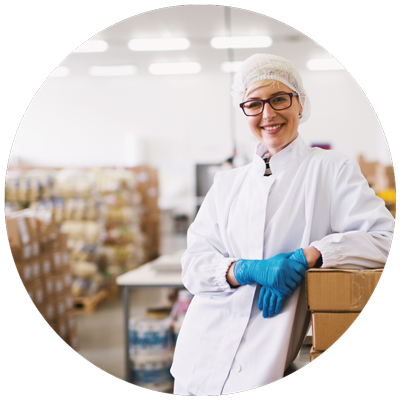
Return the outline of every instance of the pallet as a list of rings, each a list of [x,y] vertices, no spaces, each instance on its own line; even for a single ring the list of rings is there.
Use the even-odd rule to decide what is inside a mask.
[[[74,300],[74,308],[77,313],[90,313],[94,311],[101,302],[105,300],[108,296],[108,291],[106,290],[100,290],[99,292],[94,295],[90,296],[80,297],[75,297]]]
[[[110,286],[112,287],[108,288],[108,292],[106,300],[107,302],[111,302],[117,299],[119,296],[121,292],[121,287],[120,287],[116,285],[114,286]]]

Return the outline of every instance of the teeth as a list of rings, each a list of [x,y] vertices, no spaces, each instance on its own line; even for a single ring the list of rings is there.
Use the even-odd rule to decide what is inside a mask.
[[[278,128],[282,126],[282,124],[278,125],[270,127],[266,127],[263,129],[269,130],[273,130]]]

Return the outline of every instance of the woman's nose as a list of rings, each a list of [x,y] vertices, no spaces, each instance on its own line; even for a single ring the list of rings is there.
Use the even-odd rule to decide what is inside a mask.
[[[272,119],[276,114],[275,110],[269,105],[271,104],[265,103],[263,113],[262,112],[263,118],[268,119]]]

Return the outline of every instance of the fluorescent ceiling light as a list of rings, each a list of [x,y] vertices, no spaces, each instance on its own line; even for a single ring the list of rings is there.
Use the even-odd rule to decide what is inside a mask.
[[[113,66],[91,66],[88,71],[89,75],[94,76],[131,76],[136,74],[137,72],[137,67],[133,65],[117,65]]]
[[[103,52],[107,50],[108,48],[108,44],[106,41],[102,40],[88,40],[88,41],[84,43],[75,50],[75,53],[94,52]]]
[[[131,50],[136,51],[153,51],[176,50],[183,50],[189,48],[190,44],[189,40],[185,38],[160,38],[158,39],[133,39],[128,42],[128,46]]]
[[[264,48],[268,47],[272,45],[272,39],[268,36],[244,36],[242,37],[214,37],[210,42],[212,47],[217,49],[236,48]]]
[[[332,58],[324,58],[322,59],[310,59],[307,63],[307,68],[310,70],[337,70],[344,69],[342,65]]]
[[[192,74],[200,72],[201,68],[200,64],[196,62],[182,62],[178,63],[154,63],[149,66],[149,71],[151,74],[158,75],[185,74]]]
[[[242,65],[243,61],[237,61],[233,62],[225,62],[221,64],[221,71],[227,73],[233,73],[237,72],[240,66]]]
[[[51,77],[64,77],[68,76],[70,72],[69,68],[68,68],[64,66],[58,66],[52,73],[50,76]]]

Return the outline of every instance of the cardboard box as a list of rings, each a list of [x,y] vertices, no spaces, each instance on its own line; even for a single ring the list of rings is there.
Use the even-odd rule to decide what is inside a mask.
[[[53,301],[51,300],[47,300],[45,304],[37,307],[39,311],[45,319],[46,321],[50,323],[55,321],[57,317],[55,305]]]
[[[71,291],[71,287],[73,282],[73,278],[71,272],[69,271],[65,271],[63,275],[64,288],[65,292],[69,292]]]
[[[311,346],[310,355],[310,361],[312,361],[316,359],[317,357],[323,353],[323,351],[320,351],[316,350],[312,347]]]
[[[52,298],[56,293],[56,289],[55,284],[56,286],[55,280],[58,278],[56,278],[52,275],[48,275],[43,278],[43,282],[44,286],[45,294],[47,298]]]
[[[57,327],[56,331],[61,338],[66,341],[68,337],[68,326],[67,322],[65,318],[58,318],[57,321]]]
[[[59,296],[55,298],[54,297],[53,303],[54,301],[56,316],[57,314],[57,318],[63,318],[65,317],[67,312],[67,308],[65,302],[65,296]]]
[[[63,295],[65,290],[64,283],[64,275],[62,274],[52,274],[42,278],[44,286],[44,289],[46,297],[49,301],[55,297]]]
[[[79,341],[77,331],[73,332],[69,332],[67,340],[66,339],[67,344],[75,350],[78,350],[79,345]]]
[[[52,258],[50,254],[42,254],[40,258],[41,267],[42,275],[43,277],[50,276],[52,273]]]
[[[55,318],[54,320],[48,321],[47,321],[51,328],[57,333],[58,329],[58,326],[57,321]]]
[[[39,259],[35,259],[37,260],[23,261],[16,261],[15,264],[20,275],[22,282],[26,285],[35,280],[40,278],[42,275],[41,265]]]
[[[54,294],[55,296],[59,296],[63,294],[65,289],[64,282],[64,275],[62,274],[54,274],[52,277],[54,285]]]
[[[59,251],[53,251],[50,253],[52,264],[52,271],[55,273],[62,272],[64,268],[62,257],[62,253]]]
[[[67,241],[68,243],[68,234],[59,232],[61,233],[59,233],[57,234],[55,239],[52,242],[52,249],[50,250],[56,250],[62,252],[67,252],[68,250]]]
[[[40,254],[39,226],[37,220],[29,209],[14,212],[6,218],[6,223],[9,240],[10,245],[14,259],[18,261],[25,260],[32,258],[38,258]]]
[[[74,299],[72,294],[71,293],[68,293],[64,294],[65,299],[65,303],[67,311],[70,311],[74,309]]]
[[[31,264],[32,268],[32,274],[34,279],[38,279],[41,278],[42,274],[40,259],[35,259],[28,262]]]
[[[43,306],[45,303],[45,294],[44,290],[43,283],[40,279],[37,279],[26,286],[26,289],[32,300],[34,304],[38,307]]]
[[[70,269],[70,261],[69,254],[67,250],[63,250],[62,252],[61,250],[62,266],[63,270],[67,270]]]
[[[326,350],[342,336],[355,320],[358,317],[359,313],[343,312],[345,313],[326,313],[314,312],[312,315],[313,336],[312,340],[314,349],[318,351],[322,351]]]
[[[55,245],[56,240],[58,239],[59,233],[57,225],[51,213],[45,215],[40,221],[40,246],[42,252],[49,252],[53,250]]]
[[[67,323],[68,328],[68,332],[76,332],[77,328],[76,318],[75,317],[75,313],[72,311],[68,311],[65,316],[65,319]]]
[[[357,312],[362,310],[368,301],[376,286],[382,273],[383,269],[369,270],[364,270],[316,268],[307,271],[306,278],[307,308],[311,311],[328,311]]]
[[[17,217],[6,217],[6,225],[8,237],[9,242],[12,254],[15,261],[26,261],[32,258],[33,252],[30,234],[27,222],[25,217],[21,216]]]

